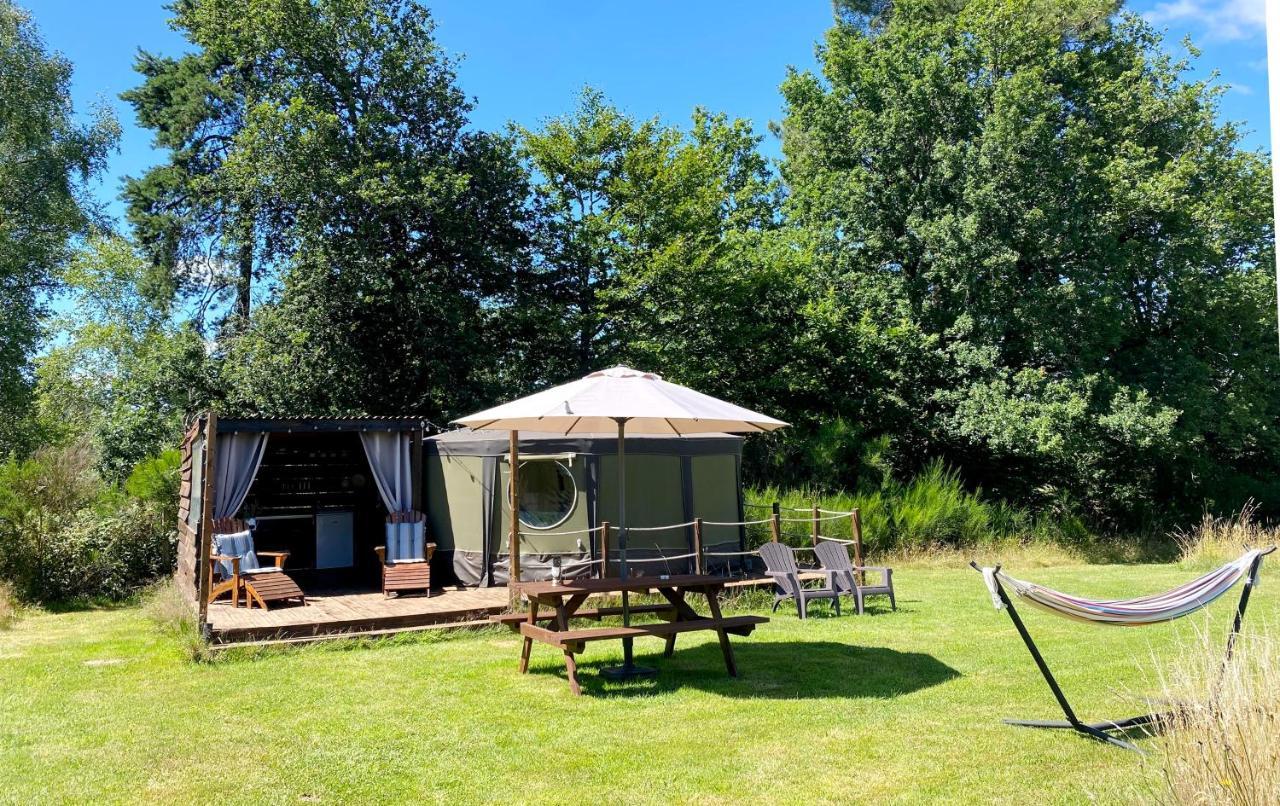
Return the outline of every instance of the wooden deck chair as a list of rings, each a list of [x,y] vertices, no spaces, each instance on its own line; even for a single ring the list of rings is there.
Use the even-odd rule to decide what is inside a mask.
[[[839,593],[830,586],[820,587],[808,587],[803,585],[799,577],[800,571],[795,561],[793,549],[781,543],[769,542],[759,547],[758,552],[765,563],[767,576],[773,579],[776,587],[773,611],[776,612],[781,602],[789,598],[795,600],[799,617],[803,619],[807,618],[807,605],[810,600],[830,600],[833,604],[836,615],[840,614]]]
[[[386,544],[375,548],[382,570],[382,587],[384,595],[389,598],[405,591],[422,590],[429,598],[431,586],[430,565],[437,544],[425,542],[425,514],[417,511],[389,513],[385,526]]]
[[[887,567],[862,566],[858,567],[853,566],[845,546],[836,542],[820,540],[813,550],[827,575],[829,586],[840,594],[849,594],[854,598],[857,614],[861,615],[865,612],[864,603],[866,597],[874,595],[885,595],[889,597],[892,609],[896,611],[896,598],[893,586],[892,569]],[[880,574],[880,585],[866,585],[865,575],[867,571]],[[858,578],[859,574],[864,574],[863,583],[859,585]]]
[[[305,606],[305,596],[291,577],[283,572],[284,562],[290,552],[257,551],[254,546],[252,534],[243,520],[228,518],[214,520],[213,553],[209,559],[209,603],[229,592],[232,606],[238,606],[242,593],[247,607],[252,608],[255,603],[264,610],[269,609],[269,604],[293,600]],[[260,556],[274,559],[274,565],[263,567],[259,561]]]

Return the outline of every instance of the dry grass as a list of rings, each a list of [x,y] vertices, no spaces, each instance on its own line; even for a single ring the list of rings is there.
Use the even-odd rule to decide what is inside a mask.
[[[8,582],[0,580],[0,629],[6,629],[18,620],[20,613],[20,606],[15,595],[13,588]]]
[[[1164,681],[1165,699],[1183,704],[1177,717],[1159,741],[1159,761],[1164,787],[1156,799],[1174,804],[1280,804],[1280,664],[1280,643],[1267,634],[1244,635],[1239,639],[1233,660],[1223,667],[1220,641],[1204,637],[1181,656],[1185,659],[1167,672]]]
[[[1175,532],[1174,539],[1180,551],[1180,562],[1187,567],[1196,568],[1217,566],[1236,559],[1248,549],[1280,544],[1280,529],[1260,524],[1255,517],[1258,504],[1254,502],[1248,502],[1235,516],[1216,518],[1206,514],[1200,523],[1192,529]]]
[[[1025,542],[1010,540],[983,544],[977,547],[957,547],[944,545],[902,548],[867,558],[867,565],[884,565],[896,568],[954,568],[966,566],[970,560],[977,560],[980,565],[1002,564],[1017,568],[1075,565],[1087,562],[1082,550],[1047,542]]]

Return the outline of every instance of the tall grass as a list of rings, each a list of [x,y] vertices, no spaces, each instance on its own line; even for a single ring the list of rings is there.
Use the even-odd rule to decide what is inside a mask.
[[[770,486],[749,491],[748,500],[758,505],[777,502],[784,508],[804,510],[815,504],[830,511],[860,511],[864,545],[869,553],[878,555],[919,556],[937,553],[941,549],[1006,548],[1037,543],[1067,546],[1087,541],[1092,535],[1079,521],[1069,516],[1037,516],[1028,511],[985,498],[981,490],[966,490],[957,472],[936,461],[905,484],[889,480],[877,489],[857,492],[822,493],[804,489],[786,489]],[[808,541],[810,525],[798,520],[784,525],[784,541],[796,544]],[[823,527],[843,530],[831,536],[845,538],[849,527],[841,521]],[[767,511],[759,508],[748,511],[749,519],[767,517]],[[790,512],[790,516],[803,519],[804,513]]]
[[[1165,673],[1163,699],[1181,704],[1159,740],[1159,759],[1164,788],[1156,799],[1175,804],[1280,804],[1280,643],[1268,635],[1242,634],[1231,662],[1223,666],[1220,642],[1204,636],[1180,656],[1184,659]]]
[[[195,609],[182,593],[174,580],[170,578],[152,585],[143,596],[143,609],[146,616],[161,633],[174,640],[187,658],[194,661],[206,661],[210,659],[209,647],[200,635]]]
[[[20,607],[12,585],[0,579],[0,630],[6,629],[16,622],[20,612]]]
[[[1280,528],[1265,526],[1256,519],[1257,503],[1250,500],[1235,516],[1215,518],[1208,514],[1192,529],[1175,532],[1174,538],[1180,552],[1180,563],[1190,568],[1214,567],[1235,559],[1249,549],[1280,544]]]

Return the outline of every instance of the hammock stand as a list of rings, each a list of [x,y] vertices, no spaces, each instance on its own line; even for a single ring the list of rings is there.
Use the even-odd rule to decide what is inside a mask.
[[[1063,712],[1066,720],[1041,720],[1003,719],[1004,724],[1047,729],[1069,729],[1104,743],[1143,754],[1142,750],[1130,742],[1112,735],[1108,731],[1124,732],[1130,729],[1167,720],[1170,713],[1148,713],[1122,719],[1086,723],[1079,719],[1037,647],[1000,580],[999,573],[1001,566],[997,565],[989,577],[994,583],[994,592],[999,598]],[[1258,552],[1250,564],[1226,646],[1224,665],[1230,661],[1250,597],[1252,589],[1256,583],[1263,557],[1277,550],[1274,546]],[[984,570],[973,561],[969,565],[979,572]]]

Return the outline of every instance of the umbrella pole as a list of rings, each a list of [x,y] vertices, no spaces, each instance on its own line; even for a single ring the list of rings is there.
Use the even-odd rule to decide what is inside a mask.
[[[617,418],[618,428],[617,455],[619,499],[618,518],[619,522],[620,576],[624,581],[628,579],[627,557],[628,541],[628,531],[626,525],[625,418]],[[624,660],[623,665],[602,670],[602,674],[614,679],[625,679],[656,674],[656,669],[651,667],[637,666],[634,662],[633,649],[634,639],[629,637],[623,638]],[[622,613],[624,626],[630,626],[629,592],[625,588],[622,592]]]

